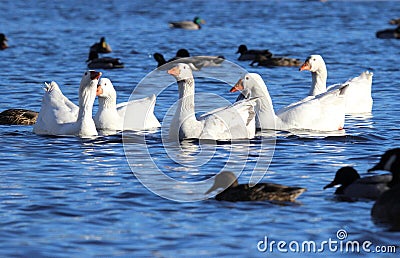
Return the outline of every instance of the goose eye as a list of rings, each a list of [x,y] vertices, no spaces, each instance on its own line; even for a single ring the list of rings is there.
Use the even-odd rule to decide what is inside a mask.
[[[244,78],[247,80],[249,80],[249,77],[247,76]]]
[[[313,58],[313,61],[316,61],[316,58]]]

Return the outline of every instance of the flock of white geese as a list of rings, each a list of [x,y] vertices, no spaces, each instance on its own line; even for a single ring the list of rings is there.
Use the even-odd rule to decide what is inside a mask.
[[[312,83],[308,96],[296,102],[275,111],[267,86],[260,75],[255,73],[247,73],[232,87],[231,92],[240,91],[241,93],[234,104],[211,111],[198,117],[195,116],[195,82],[190,63],[178,63],[166,72],[176,78],[178,86],[179,97],[177,109],[169,128],[169,138],[180,140],[187,139],[230,140],[243,139],[250,139],[254,137],[257,129],[290,130],[335,131],[344,128],[345,114],[364,113],[371,113],[373,101],[371,96],[372,80],[373,73],[367,71],[343,83],[337,84],[327,87],[327,69],[323,58],[319,55],[311,55],[305,61],[299,70],[310,70],[312,77]],[[40,135],[72,135],[82,137],[92,137],[98,135],[98,130],[116,132],[127,130],[145,130],[160,127],[160,123],[154,114],[156,99],[155,95],[118,104],[116,103],[117,95],[112,83],[108,78],[100,78],[102,73],[91,70],[83,73],[79,89],[79,101],[78,106],[70,101],[62,92],[56,82],[46,83],[41,107],[32,131]],[[93,106],[97,95],[99,99],[99,107],[97,113],[93,116]],[[14,114],[9,110],[5,113],[9,116]]]

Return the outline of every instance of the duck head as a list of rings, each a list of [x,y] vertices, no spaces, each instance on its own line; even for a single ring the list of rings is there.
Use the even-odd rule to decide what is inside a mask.
[[[308,70],[311,72],[316,72],[320,69],[323,69],[325,66],[326,68],[325,63],[321,55],[310,55],[300,67],[299,70],[301,71]]]
[[[337,185],[341,185],[344,187],[345,187],[351,184],[355,181],[360,178],[360,176],[356,170],[352,167],[348,166],[347,167],[343,167],[339,169],[336,173],[334,180],[330,183],[326,185],[323,189],[325,189],[333,187]]]
[[[242,44],[242,45],[239,46],[237,51],[236,54],[238,53],[243,54],[247,52],[248,51],[247,46]]]
[[[211,187],[205,194],[208,194],[220,188],[224,189],[224,190],[229,187],[235,187],[239,184],[238,183],[237,179],[234,173],[225,171],[220,173],[215,176],[214,183]]]
[[[196,16],[193,21],[194,23],[199,25],[204,24],[205,24],[205,20],[201,19],[201,18]]]
[[[390,171],[392,174],[392,181],[387,185],[391,187],[400,184],[400,148],[394,148],[396,149],[391,149],[385,152],[382,156],[379,162],[375,166],[368,170],[368,172],[379,170],[383,170]]]
[[[368,172],[373,171],[380,170],[384,170],[392,172],[399,172],[400,170],[400,148],[394,148],[396,149],[391,149],[385,152],[382,156],[379,162],[375,166],[368,170]]]
[[[180,57],[182,58],[186,57],[190,57],[189,51],[186,49],[179,49],[176,54],[176,57]]]

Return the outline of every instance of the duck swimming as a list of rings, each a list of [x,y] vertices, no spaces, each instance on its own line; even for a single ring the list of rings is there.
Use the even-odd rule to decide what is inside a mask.
[[[256,57],[260,55],[265,57],[268,58],[272,57],[273,54],[267,49],[263,50],[257,50],[251,49],[253,50],[248,50],[247,46],[243,44],[239,46],[237,52],[235,53],[240,53],[240,55],[238,58],[239,61],[252,61],[256,59]]]
[[[111,53],[112,51],[112,49],[110,45],[106,42],[105,37],[101,37],[99,42],[97,42],[90,47],[90,51],[93,51],[99,53]]]
[[[234,173],[225,171],[216,175],[215,178],[214,183],[211,187],[205,194],[208,194],[220,188],[224,189],[216,195],[214,199],[221,201],[229,201],[233,202],[240,201],[287,201],[292,202],[301,194],[307,189],[299,187],[291,187],[283,185],[270,183],[259,183],[252,187],[247,184],[239,184],[236,177]]]
[[[400,26],[396,26],[398,27],[394,29],[389,29],[381,30],[376,32],[376,37],[382,39],[399,39],[400,37]]]
[[[371,215],[375,223],[380,223],[387,224],[393,227],[394,230],[400,230],[400,165],[400,148],[395,148],[387,151],[383,154],[378,164],[377,164],[372,168],[368,171],[382,170],[386,170],[391,172],[393,177],[392,181],[388,184],[390,189],[382,194],[374,204],[371,211]]]
[[[256,55],[255,59],[253,61],[250,65],[253,66],[255,63],[259,66],[271,67],[282,66],[289,67],[293,66],[297,67],[301,65],[303,63],[298,59],[294,58],[282,57],[268,57],[264,55]]]
[[[160,67],[168,63],[172,62],[174,62],[169,65],[170,66],[164,67],[164,69],[168,69],[177,64],[178,63],[186,63],[190,65],[192,70],[199,70],[204,67],[218,66],[226,59],[222,56],[197,56],[191,57],[189,51],[186,49],[179,49],[174,57],[166,61],[163,55],[159,53],[154,53],[153,56],[155,60],[156,60],[158,64],[157,67]]]
[[[35,124],[38,116],[38,112],[33,111],[24,109],[9,109],[0,113],[0,125],[31,125]]]
[[[169,25],[172,28],[177,28],[189,30],[197,30],[201,29],[201,25],[206,23],[205,22],[205,21],[199,17],[196,17],[192,20],[194,21],[184,21],[170,22]]]
[[[333,187],[337,185],[342,185],[336,189],[335,194],[339,196],[345,200],[368,199],[376,200],[382,193],[390,189],[388,183],[393,179],[391,174],[371,176],[362,178],[360,176],[356,170],[352,167],[348,166],[339,169],[336,173],[334,180],[323,188],[324,189]]]
[[[107,69],[124,68],[124,64],[121,62],[119,58],[105,57],[99,58],[99,57],[98,53],[94,51],[90,51],[88,60],[86,61],[87,63],[88,68],[93,69]]]
[[[4,35],[6,34],[0,33],[0,50],[4,50],[4,49],[8,48],[7,40],[8,42],[8,40],[6,36]]]

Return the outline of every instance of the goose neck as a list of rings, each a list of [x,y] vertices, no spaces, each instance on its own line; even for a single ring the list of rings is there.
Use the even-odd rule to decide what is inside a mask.
[[[310,96],[314,96],[322,93],[326,91],[327,72],[326,69],[318,69],[317,71],[313,72],[311,72],[312,76],[312,86],[309,93]]]
[[[106,97],[99,97],[98,100],[99,106],[99,110],[108,109],[116,109],[116,98],[112,96],[108,96]]]
[[[194,85],[194,79],[192,78],[188,79],[182,80],[178,82],[179,92],[179,98],[178,109],[181,111],[179,112],[192,113],[194,117],[194,114],[195,107],[194,98],[194,92],[195,94]]]

